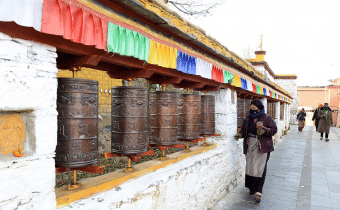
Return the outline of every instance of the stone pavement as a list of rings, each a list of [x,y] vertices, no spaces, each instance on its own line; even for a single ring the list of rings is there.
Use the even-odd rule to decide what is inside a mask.
[[[267,174],[262,196],[262,200],[259,204],[253,203],[253,196],[250,197],[248,189],[244,187],[244,181],[242,182],[213,207],[212,210],[236,210],[251,209],[282,210],[340,210],[340,128],[332,127],[329,136],[330,142],[320,141],[320,134],[315,131],[315,127],[309,126],[305,127],[303,132],[298,132],[297,126],[291,124],[291,128],[287,135],[282,138],[275,146],[275,151],[271,153],[267,168]]]

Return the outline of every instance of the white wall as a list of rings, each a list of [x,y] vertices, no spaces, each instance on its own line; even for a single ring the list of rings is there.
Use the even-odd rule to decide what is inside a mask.
[[[268,113],[267,106],[267,98],[264,98],[260,99],[264,107],[265,111],[265,113]]]
[[[284,114],[285,128],[288,129],[289,129],[290,119],[290,105],[286,103],[284,105],[285,110]]]
[[[298,111],[298,107],[297,90],[297,85],[296,80],[288,79],[276,79],[275,82],[277,84],[281,87],[285,89],[293,98],[292,102],[290,105],[290,124],[297,124],[296,116]]]
[[[56,75],[57,71],[56,64],[56,48],[29,41],[18,39],[14,39],[0,32],[0,115],[4,115],[9,113],[9,111],[23,115],[31,122],[30,127],[26,127],[27,132],[30,132],[27,138],[24,150],[25,154],[23,157],[17,158],[10,154],[6,155],[0,154],[0,210],[15,209],[55,209],[56,203],[54,190],[55,180],[55,163],[53,158],[57,140],[57,121],[56,100],[57,84]]]

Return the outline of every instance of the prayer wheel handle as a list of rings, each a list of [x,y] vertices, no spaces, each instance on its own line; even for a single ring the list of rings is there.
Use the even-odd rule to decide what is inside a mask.
[[[263,125],[263,122],[262,121],[258,121],[256,124],[256,125],[258,129],[262,129]]]

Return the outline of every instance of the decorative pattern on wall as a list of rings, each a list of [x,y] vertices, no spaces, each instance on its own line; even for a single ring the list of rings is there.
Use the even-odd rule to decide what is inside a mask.
[[[26,130],[23,119],[22,118],[19,114],[8,114],[0,116],[0,154],[10,154],[14,152],[15,150],[19,149],[22,151],[24,148],[23,144],[26,140]]]

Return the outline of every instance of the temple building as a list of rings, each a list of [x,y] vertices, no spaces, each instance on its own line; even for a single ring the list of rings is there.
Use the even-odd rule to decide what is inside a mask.
[[[247,59],[247,61],[251,63],[254,67],[264,75],[265,75],[265,80],[273,85],[277,85],[283,88],[291,95],[293,99],[290,104],[290,124],[297,124],[296,117],[295,117],[298,111],[298,103],[296,99],[297,97],[297,85],[296,81],[297,77],[295,74],[275,74],[273,70],[269,66],[269,65],[265,60],[266,51],[263,50],[262,36],[261,34],[261,38],[259,46],[259,50],[255,51],[255,59]],[[276,101],[269,100],[267,105],[268,113],[275,117],[274,113],[276,108],[273,104]],[[282,107],[281,110],[280,116],[282,116]],[[280,106],[283,106],[282,102]]]

